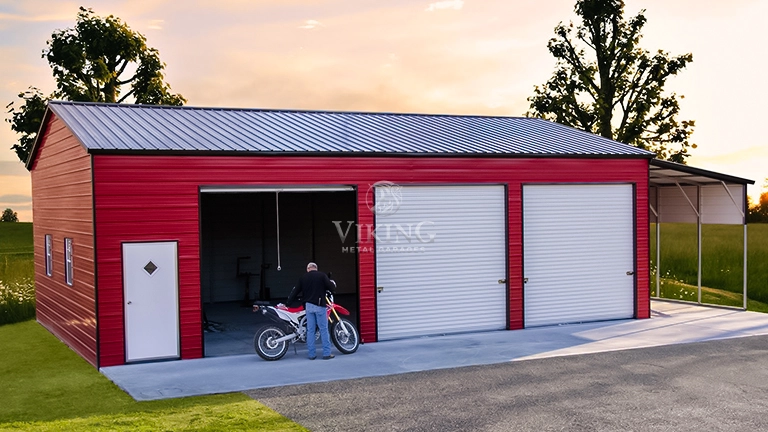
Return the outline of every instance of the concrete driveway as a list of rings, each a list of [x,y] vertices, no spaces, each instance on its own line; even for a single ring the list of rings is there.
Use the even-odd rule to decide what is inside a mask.
[[[230,392],[359,378],[389,376],[411,372],[434,371],[459,367],[507,364],[528,360],[596,353],[760,335],[768,335],[768,314],[704,307],[677,303],[654,301],[652,305],[652,318],[645,320],[629,320],[547,327],[514,331],[503,331],[443,336],[364,344],[354,355],[339,355],[331,361],[307,361],[304,345],[300,345],[296,354],[290,349],[286,357],[276,362],[266,362],[256,354],[130,365],[102,368],[101,372],[137,400],[148,400]],[[568,358],[563,365],[581,360]]]
[[[668,431],[673,432],[768,431],[768,336],[750,337],[515,362],[321,383],[253,390],[247,394],[312,431],[422,431],[426,432],[477,431],[501,432],[516,431]]]

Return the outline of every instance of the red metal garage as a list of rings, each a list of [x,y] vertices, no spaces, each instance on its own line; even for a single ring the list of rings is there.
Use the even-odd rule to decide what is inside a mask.
[[[311,258],[333,255],[355,296],[362,341],[456,332],[455,308],[487,308],[488,321],[468,330],[517,329],[527,326],[649,316],[648,180],[652,153],[540,119],[493,117],[226,109],[51,102],[28,165],[32,173],[38,321],[97,368],[157,358],[198,358],[204,356],[202,303],[209,297],[235,295],[215,257],[230,253],[233,264],[242,238],[258,239],[261,250],[273,243],[272,234],[262,234],[259,227],[272,227],[272,208],[289,209],[278,218],[287,245],[279,278],[272,268],[274,298],[287,293],[281,290]],[[419,300],[433,311],[418,328],[405,328],[401,323]],[[136,316],[131,308],[165,288],[172,287]],[[252,219],[237,222],[240,213],[251,206]],[[388,199],[393,208],[375,207]],[[229,219],[239,230],[226,228]]]

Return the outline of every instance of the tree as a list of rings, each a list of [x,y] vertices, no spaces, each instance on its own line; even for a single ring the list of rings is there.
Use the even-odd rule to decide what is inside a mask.
[[[766,178],[758,203],[752,203],[749,196],[747,222],[750,223],[768,223],[768,178]]]
[[[577,25],[560,23],[555,29],[555,37],[548,42],[548,50],[557,60],[556,68],[551,78],[543,86],[535,86],[533,96],[529,98],[530,109],[527,115],[545,118],[657,153],[658,158],[684,163],[690,148],[697,148],[689,140],[694,128],[694,121],[677,121],[680,108],[677,94],[665,94],[663,90],[668,78],[681,72],[694,59],[690,53],[673,57],[661,50],[654,54],[638,46],[646,20],[643,9],[634,17],[627,20],[624,16],[624,2],[620,0],[577,0],[574,10],[582,22]]]
[[[18,222],[18,217],[17,213],[12,210],[11,208],[8,208],[3,211],[2,216],[0,216],[0,222]]]
[[[18,106],[14,106],[18,100],[7,105],[11,117],[7,120],[13,130],[21,135],[19,142],[11,146],[22,162],[26,162],[42,120],[47,101],[51,99],[62,99],[70,101],[120,103],[132,101],[141,104],[183,105],[186,101],[181,95],[171,93],[170,87],[164,80],[163,71],[166,65],[160,61],[158,50],[148,47],[144,36],[132,30],[118,18],[111,15],[105,18],[97,17],[92,10],[80,7],[75,27],[54,31],[41,56],[49,61],[58,89],[47,98],[36,88],[32,87],[18,96],[23,102]]]

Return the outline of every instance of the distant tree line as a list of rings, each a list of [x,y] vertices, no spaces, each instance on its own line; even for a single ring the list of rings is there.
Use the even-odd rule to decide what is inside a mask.
[[[17,212],[15,212],[10,208],[6,208],[0,217],[0,222],[18,222],[18,217]]]
[[[756,203],[749,202],[747,218],[747,223],[768,223],[768,179],[766,179],[766,186],[761,194],[758,202]]]

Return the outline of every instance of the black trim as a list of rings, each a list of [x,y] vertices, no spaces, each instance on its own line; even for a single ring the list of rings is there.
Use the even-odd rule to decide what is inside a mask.
[[[755,181],[738,177],[728,175],[693,167],[668,161],[652,158],[650,161],[650,165],[665,169],[669,169],[693,175],[711,178],[717,180],[734,183],[743,184],[755,184]],[[653,173],[653,169],[649,169],[649,173]],[[679,179],[685,181],[684,177]]]

